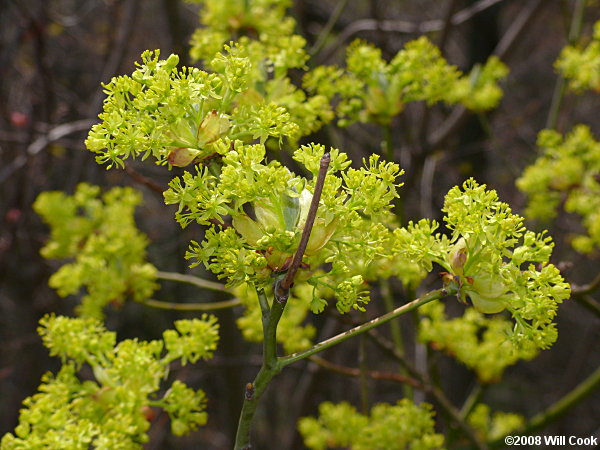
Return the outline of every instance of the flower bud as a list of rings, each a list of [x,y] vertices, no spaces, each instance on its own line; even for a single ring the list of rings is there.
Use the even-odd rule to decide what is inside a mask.
[[[464,238],[460,238],[457,242],[453,247],[450,253],[450,264],[452,271],[455,275],[463,275],[463,271],[467,258],[467,251],[466,242]]]
[[[264,231],[258,223],[252,220],[248,215],[245,214],[241,215],[233,216],[232,223],[238,233],[252,246],[256,246],[259,239],[264,236]]]
[[[337,228],[337,220],[334,219],[327,223],[326,219],[318,217],[315,220],[305,252],[308,257],[315,254],[325,246]]]
[[[205,116],[198,129],[197,136],[197,145],[202,148],[207,144],[215,142],[218,139],[228,131],[230,127],[230,121],[225,117],[220,117],[216,110],[213,110]]]
[[[504,310],[506,306],[506,301],[511,297],[507,292],[506,287],[502,281],[494,277],[488,276],[483,276],[479,277],[473,277],[472,285],[464,289],[471,300],[475,309],[483,313],[490,314],[498,313]]]
[[[169,154],[167,160],[172,166],[183,167],[187,166],[193,162],[194,160],[202,151],[183,147],[173,148]]]

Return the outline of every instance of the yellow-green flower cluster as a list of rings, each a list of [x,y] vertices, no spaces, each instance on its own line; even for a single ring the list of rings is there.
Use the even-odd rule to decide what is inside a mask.
[[[223,157],[218,176],[212,174],[206,169],[195,174],[185,173],[182,179],[175,177],[165,195],[167,204],[178,204],[177,220],[184,226],[193,220],[210,226],[202,243],[194,242],[188,255],[233,285],[248,283],[266,286],[272,281],[271,275],[287,270],[298,245],[306,220],[314,189],[315,177],[310,180],[294,174],[276,161],[266,162],[264,145],[245,145],[236,140],[232,149]],[[350,168],[346,155],[331,149],[331,160],[317,214],[305,254],[302,272],[314,286],[318,285],[336,295],[340,311],[345,312],[352,308],[361,309],[368,299],[366,286],[361,275],[372,262],[384,254],[383,244],[389,233],[383,223],[390,218],[391,201],[396,197],[396,178],[402,173],[396,164],[383,162],[374,154],[361,170]],[[310,172],[316,173],[325,150],[323,146],[311,144],[300,148],[293,154],[296,160],[303,163]],[[327,275],[310,276],[325,263],[333,263]],[[222,226],[225,216],[231,217],[233,227]],[[322,310],[322,302],[316,301],[313,310]]]
[[[503,93],[496,82],[507,75],[507,67],[493,56],[483,67],[476,67],[469,76],[463,74],[454,66],[448,64],[439,51],[427,38],[422,37],[406,44],[389,63],[382,58],[380,49],[366,42],[357,40],[347,48],[346,69],[333,66],[319,66],[304,76],[304,86],[311,92],[321,94],[332,100],[337,99],[336,111],[339,125],[346,126],[356,121],[374,123],[386,126],[403,110],[406,103],[417,101],[426,101],[429,105],[439,102],[450,104],[460,103],[470,109],[477,111],[487,110],[496,107]]]
[[[569,87],[574,91],[580,93],[585,90],[591,90],[600,91],[600,20],[594,24],[594,30],[592,40],[586,45],[569,45],[564,48],[555,64],[556,69],[569,81]]]
[[[138,301],[145,300],[156,290],[156,268],[146,260],[147,237],[137,229],[134,219],[134,209],[141,201],[140,193],[130,188],[113,188],[100,197],[100,188],[83,183],[78,186],[74,195],[70,196],[62,192],[44,192],[35,200],[34,209],[51,228],[51,238],[41,251],[43,257],[70,260],[51,276],[49,283],[62,297],[78,294],[85,287],[85,293],[77,309],[81,316],[102,317],[104,307],[110,304],[118,307],[128,298]]]
[[[218,326],[214,317],[205,315],[200,319],[176,321],[176,330],[165,331],[163,339],[146,342],[129,339],[116,343],[116,333],[107,331],[97,319],[70,318],[50,315],[41,319],[39,331],[51,355],[61,357],[63,364],[56,377],[49,373],[43,376],[39,392],[25,400],[15,432],[6,434],[1,441],[1,449],[50,448],[73,450],[84,448],[113,449],[141,449],[148,440],[147,432],[156,408],[162,408],[170,415],[172,432],[177,435],[187,434],[206,423],[205,398],[203,391],[195,391],[177,381],[161,396],[161,385],[169,374],[169,364],[179,358],[183,363],[211,358],[218,341]],[[79,378],[78,372],[84,364],[91,368],[94,379]]]
[[[451,232],[450,238],[434,233],[438,225],[425,220],[394,231],[397,239],[395,250],[416,262],[428,273],[435,262],[447,270],[443,274],[444,283],[458,289],[458,298],[465,303],[471,302],[476,309],[483,313],[496,313],[508,309],[516,323],[509,335],[516,346],[534,344],[536,348],[546,349],[556,340],[557,334],[553,321],[559,304],[570,296],[570,287],[564,280],[555,266],[548,263],[554,245],[544,233],[536,234],[523,227],[523,218],[512,213],[507,204],[500,202],[496,193],[471,179],[459,187],[452,188],[446,196],[444,207],[446,225]]]
[[[468,423],[475,429],[480,439],[488,442],[503,438],[508,435],[513,434],[525,425],[525,418],[519,414],[502,412],[498,411],[492,414],[488,405],[480,403],[475,406],[467,418]]]
[[[507,338],[511,334],[511,330],[514,326],[509,319],[502,315],[488,317],[474,309],[467,309],[463,316],[451,319],[447,318],[443,303],[431,303],[419,309],[423,316],[419,322],[418,336],[421,341],[427,343],[434,349],[443,351],[457,359],[475,372],[482,383],[489,383],[499,381],[506,367],[515,363],[521,359],[528,360],[534,358],[538,352],[537,347],[531,342],[525,342],[520,346],[515,348]]]
[[[529,196],[526,212],[527,217],[548,220],[556,217],[562,207],[567,212],[579,214],[587,233],[575,236],[572,241],[573,247],[580,252],[588,253],[600,247],[600,143],[594,139],[588,126],[578,125],[564,137],[554,130],[543,130],[538,137],[538,145],[542,151],[535,163],[526,168],[516,185]]]
[[[123,167],[125,158],[141,156],[143,160],[151,155],[158,163],[184,166],[226,154],[229,150],[230,139],[249,141],[259,139],[261,143],[271,137],[280,141],[286,138],[294,140],[320,127],[322,122],[331,119],[326,98],[308,98],[289,83],[286,78],[278,78],[267,84],[262,83],[257,71],[267,77],[257,61],[252,61],[246,48],[234,45],[225,47],[225,51],[216,55],[211,64],[212,73],[189,67],[177,68],[179,59],[175,54],[161,61],[159,50],[142,53],[142,61],[132,75],[115,77],[104,86],[107,97],[104,102],[103,112],[99,116],[101,122],[93,126],[85,142],[88,149],[97,154],[97,163]]]
[[[444,440],[443,435],[435,433],[432,406],[427,404],[416,405],[407,399],[402,399],[396,405],[386,404],[379,404],[374,406],[368,416],[358,413],[354,407],[345,402],[337,404],[326,402],[319,404],[319,418],[307,417],[300,419],[298,427],[307,447],[314,450],[323,450],[329,448],[349,448],[353,450],[362,450],[381,449],[400,450],[410,448],[426,450],[437,450],[443,447]]]

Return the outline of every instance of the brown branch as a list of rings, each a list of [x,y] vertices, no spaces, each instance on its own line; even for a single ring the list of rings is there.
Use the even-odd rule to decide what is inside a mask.
[[[289,290],[292,285],[296,273],[300,265],[309,240],[316,215],[327,172],[328,167],[330,163],[330,153],[325,153],[321,158],[319,170],[311,202],[304,227],[298,247],[291,264],[285,277],[281,282],[276,281],[274,290],[275,298],[278,302],[282,303],[286,301],[289,295]]]
[[[424,385],[416,379],[399,374],[387,372],[375,371],[370,371],[370,370],[365,373],[370,378],[376,380],[384,380],[407,384],[419,389],[425,389]],[[323,358],[312,355],[309,359],[323,368],[339,374],[351,377],[361,377],[360,369],[345,366],[333,363]]]
[[[587,294],[592,292],[600,287],[600,273],[589,283],[581,286],[573,285],[571,287],[571,295],[576,296]]]
[[[539,8],[545,4],[542,0],[532,0],[521,12],[515,19],[503,36],[492,54],[501,59],[505,59],[523,33],[528,27],[529,23],[534,19]],[[463,105],[457,105],[448,118],[430,137],[427,141],[427,148],[434,148],[440,146],[462,126],[468,116],[468,111]]]
[[[386,20],[362,19],[351,23],[342,31],[334,44],[317,59],[320,61],[328,61],[337,50],[342,45],[354,35],[360,32],[367,31],[391,32],[405,34],[421,34],[434,32],[442,30],[445,26],[446,19],[442,20],[432,20],[420,22],[414,22],[399,20]],[[481,0],[471,6],[464,9],[451,16],[450,20],[450,24],[455,26],[463,23],[469,20],[477,14],[505,0]]]
[[[162,195],[165,189],[153,180],[143,175],[128,165],[125,169],[128,174],[136,182],[147,187],[153,191],[158,193]]]

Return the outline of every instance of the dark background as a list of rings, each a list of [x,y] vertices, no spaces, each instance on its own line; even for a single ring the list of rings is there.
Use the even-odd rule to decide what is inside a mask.
[[[61,299],[47,285],[48,277],[59,265],[38,255],[49,232],[30,208],[37,195],[44,190],[62,190],[72,193],[78,182],[87,181],[105,186],[134,185],[144,192],[145,204],[138,211],[138,225],[151,237],[150,259],[160,270],[189,272],[183,256],[189,240],[202,238],[199,226],[181,230],[159,195],[136,182],[126,171],[108,171],[97,165],[82,144],[88,130],[100,111],[103,97],[100,85],[116,74],[131,73],[142,50],[160,48],[163,56],[175,51],[186,65],[187,40],[198,23],[196,6],[173,0],[4,0],[0,2],[0,435],[14,429],[22,399],[35,392],[42,372],[58,369],[58,362],[48,356],[36,332],[38,318],[50,311],[71,315],[76,298]],[[423,104],[411,105],[394,125],[395,155],[407,173],[401,194],[405,199],[407,219],[439,218],[444,196],[450,187],[471,176],[497,190],[502,200],[521,213],[525,201],[514,185],[514,180],[536,156],[535,137],[546,123],[557,76],[552,66],[567,39],[574,1],[502,0],[459,24],[444,26],[446,18],[484,2],[460,0],[349,1],[333,31],[333,37],[309,64],[343,62],[343,45],[358,36],[378,44],[388,60],[408,41],[419,36],[418,27],[439,29],[427,35],[442,48],[448,60],[465,71],[498,51],[512,72],[502,84],[505,95],[499,108],[483,116],[463,115],[459,123],[435,146],[428,145],[453,109],[437,105],[426,114]],[[508,369],[502,383],[489,387],[483,398],[495,409],[520,413],[529,417],[560,398],[595,369],[600,361],[600,319],[574,301],[567,301],[558,312],[559,341],[533,361],[520,363]],[[176,370],[176,376],[209,395],[209,424],[187,438],[172,438],[166,418],[161,416],[152,424],[150,449],[229,448],[234,434],[245,383],[253,378],[260,364],[260,345],[243,342],[234,322],[240,310],[219,313],[222,334],[220,348],[212,361]],[[318,402],[347,400],[359,405],[359,381],[301,362],[285,370],[271,386],[255,419],[256,448],[303,448],[294,426],[298,417],[315,413]],[[121,337],[157,338],[175,319],[192,315],[151,310],[135,304],[127,304],[120,312],[109,311],[107,325]],[[569,250],[567,238],[579,226],[576,218],[564,216],[549,228],[558,245],[553,257],[569,281],[584,284],[600,272],[598,254],[586,258]],[[346,130],[320,133],[308,139],[334,144],[357,160],[380,149],[380,130],[357,123]],[[597,392],[539,434],[588,436],[599,433],[600,396]],[[557,127],[563,133],[579,122],[588,124],[600,137],[600,97],[592,92],[582,96],[566,95]],[[296,0],[291,11],[298,23],[298,31],[313,45],[338,2]],[[439,370],[448,396],[460,406],[473,383],[473,375],[457,363],[438,355]],[[395,402],[401,395],[401,385],[380,381],[370,383],[372,401]],[[198,290],[166,282],[156,298],[169,301],[192,300]],[[357,342],[349,342],[324,355],[339,363],[356,366]],[[132,167],[164,187],[173,174],[151,164],[130,163]],[[332,314],[313,319],[322,339],[346,327]],[[394,370],[394,363],[382,363],[382,354],[367,342],[369,363],[377,370]],[[600,17],[598,2],[589,2],[582,34],[590,36],[592,23]],[[384,311],[375,288],[368,316]],[[389,23],[402,24],[405,30],[385,31]],[[401,322],[410,337],[411,320]],[[514,29],[519,20],[525,20],[523,28]],[[195,275],[209,277],[196,268]]]

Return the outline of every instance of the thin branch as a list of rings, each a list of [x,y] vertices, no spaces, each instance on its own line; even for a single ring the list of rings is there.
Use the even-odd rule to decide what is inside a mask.
[[[134,181],[138,183],[147,187],[153,191],[162,195],[166,189],[160,185],[150,178],[143,175],[131,167],[130,166],[126,166],[125,170],[131,177]]]
[[[444,53],[444,49],[449,35],[452,24],[454,10],[457,4],[457,0],[450,0],[448,3],[443,21],[443,25],[440,36],[438,42],[438,47],[442,53]]]
[[[551,129],[555,129],[557,125],[559,113],[566,90],[566,81],[564,75],[559,75],[557,78],[554,90],[548,117],[546,124],[546,128]],[[583,23],[586,1],[584,0],[578,0],[575,4],[572,19],[570,26],[568,39],[570,44],[574,44],[580,37]]]
[[[600,287],[600,272],[590,283],[580,286],[575,285],[571,285],[571,292],[572,296],[576,296],[585,294],[589,294]]]
[[[408,384],[416,388],[424,389],[423,383],[413,378],[399,374],[387,372],[375,371],[367,371],[366,374],[369,378],[376,380],[383,380],[396,382],[404,384]],[[308,359],[323,368],[342,375],[353,377],[360,377],[360,369],[345,366],[333,363],[318,356],[314,355]]]
[[[173,281],[190,284],[194,285],[198,287],[210,290],[222,292],[227,292],[226,288],[223,284],[203,279],[195,276],[171,272],[166,272],[158,271],[156,275],[158,279]]]
[[[428,303],[432,301],[440,299],[448,295],[453,295],[456,293],[444,288],[429,292],[420,298],[401,306],[390,312],[335,336],[319,343],[306,350],[294,353],[285,357],[279,358],[279,365],[283,367],[306,358],[347,340],[348,339],[370,330],[374,328]]]
[[[342,13],[347,6],[348,0],[342,0],[338,2],[337,6],[330,16],[326,24],[319,35],[314,45],[308,50],[309,55],[314,55],[318,53],[323,47],[327,39]]]
[[[226,309],[241,305],[241,300],[238,298],[234,298],[226,301],[203,303],[180,303],[168,302],[151,299],[142,300],[138,302],[147,306],[160,309],[180,311],[210,311],[222,309]]]
[[[95,121],[85,119],[59,125],[51,129],[45,134],[35,139],[27,148],[26,154],[18,156],[8,165],[0,171],[0,183],[4,182],[11,174],[24,166],[30,157],[36,156],[50,144],[70,134],[89,129]]]
[[[407,34],[424,34],[443,30],[447,20],[431,20],[418,23],[400,20],[386,20],[362,19],[351,23],[342,31],[336,41],[319,59],[321,61],[328,61],[341,45],[342,45],[354,35],[360,32],[369,31],[377,31]],[[477,14],[505,0],[480,0],[479,2],[458,12],[451,17],[450,24],[454,26],[461,24],[469,20]]]
[[[486,444],[480,440],[471,426],[461,418],[460,411],[457,410],[441,390],[437,388],[427,381],[424,376],[413,367],[400,352],[398,352],[393,343],[387,340],[374,329],[369,331],[369,336],[372,337],[377,344],[400,362],[406,368],[408,373],[423,385],[425,391],[430,393],[436,400],[443,411],[450,417],[469,439],[479,450],[483,450],[487,449]]]
[[[534,416],[527,424],[524,429],[518,431],[520,435],[531,434],[540,430],[563,415],[570,409],[590,395],[600,384],[600,365],[593,373],[580,383],[572,390],[544,411]],[[504,439],[499,439],[490,443],[490,447],[500,447],[504,445]]]
[[[505,59],[523,33],[528,27],[530,21],[534,19],[539,8],[545,4],[543,0],[532,0],[520,13],[511,24],[494,50],[493,54],[501,59]],[[440,125],[436,131],[431,135],[427,141],[427,148],[433,148],[438,147],[444,143],[464,122],[468,115],[468,111],[463,105],[459,105],[454,108],[447,120]]]
[[[281,303],[286,301],[289,295],[289,290],[292,285],[296,273],[300,265],[309,240],[316,215],[327,172],[328,167],[330,163],[330,153],[325,153],[321,158],[319,170],[317,177],[311,202],[304,227],[298,247],[285,277],[281,283],[276,282],[274,290],[276,300]]]

